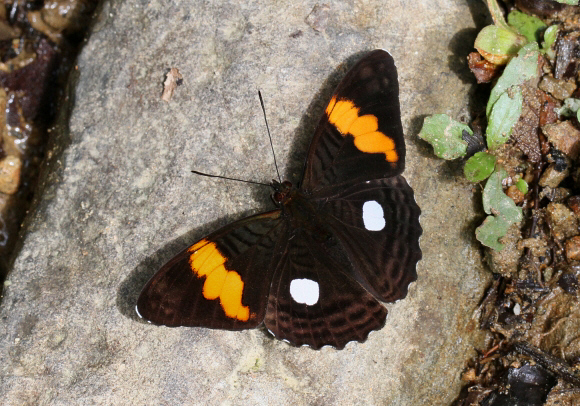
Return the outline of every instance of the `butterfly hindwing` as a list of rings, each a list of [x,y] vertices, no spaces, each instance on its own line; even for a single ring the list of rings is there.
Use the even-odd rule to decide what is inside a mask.
[[[364,341],[370,332],[381,328],[385,323],[387,312],[386,308],[353,279],[348,276],[350,264],[339,254],[330,257],[328,249],[328,241],[323,241],[302,229],[295,229],[284,252],[274,275],[268,302],[265,325],[276,338],[286,340],[295,345],[306,345],[318,349],[327,344],[341,350],[350,341]]]
[[[354,276],[372,295],[385,302],[393,302],[406,296],[408,285],[417,279],[416,266],[421,257],[419,238],[422,232],[419,220],[420,210],[414,199],[413,191],[401,175],[389,178],[360,183],[349,188],[325,202],[321,214],[332,231],[339,239],[354,267]]]
[[[404,170],[405,148],[398,95],[399,91],[396,67],[390,54],[383,50],[377,50],[372,52],[352,68],[335,91],[315,132],[306,161],[301,189],[308,193],[325,194],[328,189],[336,190],[362,181],[384,178],[400,174]]]
[[[277,246],[287,239],[286,233],[286,224],[281,220],[279,209],[235,222],[202,239],[182,252],[161,268],[145,286],[138,300],[137,311],[144,318],[155,324],[170,326],[199,326],[235,330],[255,327],[263,322],[273,270],[278,259],[274,253],[278,251]]]

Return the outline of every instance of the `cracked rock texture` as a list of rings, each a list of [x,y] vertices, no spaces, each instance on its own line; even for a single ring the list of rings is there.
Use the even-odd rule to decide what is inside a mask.
[[[237,2],[147,1],[126,0],[105,2],[80,58],[52,144],[34,210],[29,215],[1,303],[0,352],[0,397],[6,405],[37,404],[198,404],[215,405],[282,404],[446,405],[458,395],[462,368],[481,338],[472,315],[488,281],[472,231],[481,219],[471,185],[462,180],[462,165],[434,159],[430,147],[416,137],[425,114],[446,113],[456,118],[464,115],[474,86],[464,60],[486,16],[484,2],[456,0],[333,2],[316,6],[315,1]],[[135,299],[144,283],[159,267],[187,245],[220,225],[271,206],[268,188],[193,176],[190,169],[268,182],[276,175],[256,91],[263,93],[280,169],[287,179],[297,181],[315,125],[333,89],[349,67],[367,51],[377,48],[389,49],[398,65],[403,119],[408,153],[406,174],[421,208],[423,260],[418,265],[419,278],[406,299],[391,305],[386,326],[363,343],[350,343],[344,350],[295,348],[274,339],[262,330],[235,332],[203,329],[154,327],[139,320],[134,312]],[[169,103],[160,100],[166,72],[175,66],[184,77]]]

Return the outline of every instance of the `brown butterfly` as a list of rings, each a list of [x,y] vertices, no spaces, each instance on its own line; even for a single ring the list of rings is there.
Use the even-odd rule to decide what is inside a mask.
[[[400,114],[397,73],[392,57],[384,50],[374,50],[357,63],[339,85],[327,106],[315,132],[306,160],[302,180],[296,188],[289,181],[271,183],[276,209],[229,224],[196,242],[164,265],[146,284],[137,302],[137,310],[140,316],[155,324],[169,326],[196,326],[234,330],[254,328],[263,324],[275,337],[297,345],[307,345],[317,349],[327,345],[342,349],[350,341],[365,341],[370,331],[382,328],[388,312],[381,302],[392,302],[405,297],[409,284],[417,278],[416,265],[421,257],[419,238],[422,232],[419,222],[420,210],[414,199],[413,191],[402,176],[405,160],[405,145]]]

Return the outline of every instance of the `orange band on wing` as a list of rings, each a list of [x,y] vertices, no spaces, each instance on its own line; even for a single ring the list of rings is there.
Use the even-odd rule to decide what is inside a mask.
[[[371,114],[359,116],[359,109],[351,100],[338,100],[334,96],[327,107],[326,112],[329,122],[335,126],[342,135],[353,135],[356,148],[365,153],[384,153],[388,162],[398,162],[398,157],[393,139],[378,130],[378,118]]]
[[[203,287],[203,295],[206,300],[214,300],[219,298],[221,306],[227,317],[236,319],[242,321],[247,321],[250,317],[250,307],[242,305],[242,297],[244,285],[240,275],[236,272],[227,270],[225,267],[226,258],[220,253],[215,243],[202,239],[187,250],[191,253],[189,261],[190,268],[197,276],[206,278]]]

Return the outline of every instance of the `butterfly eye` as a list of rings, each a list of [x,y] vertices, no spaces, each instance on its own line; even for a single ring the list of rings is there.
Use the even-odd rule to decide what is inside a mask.
[[[278,204],[281,203],[284,197],[284,194],[280,192],[275,192],[272,196],[273,201]]]

